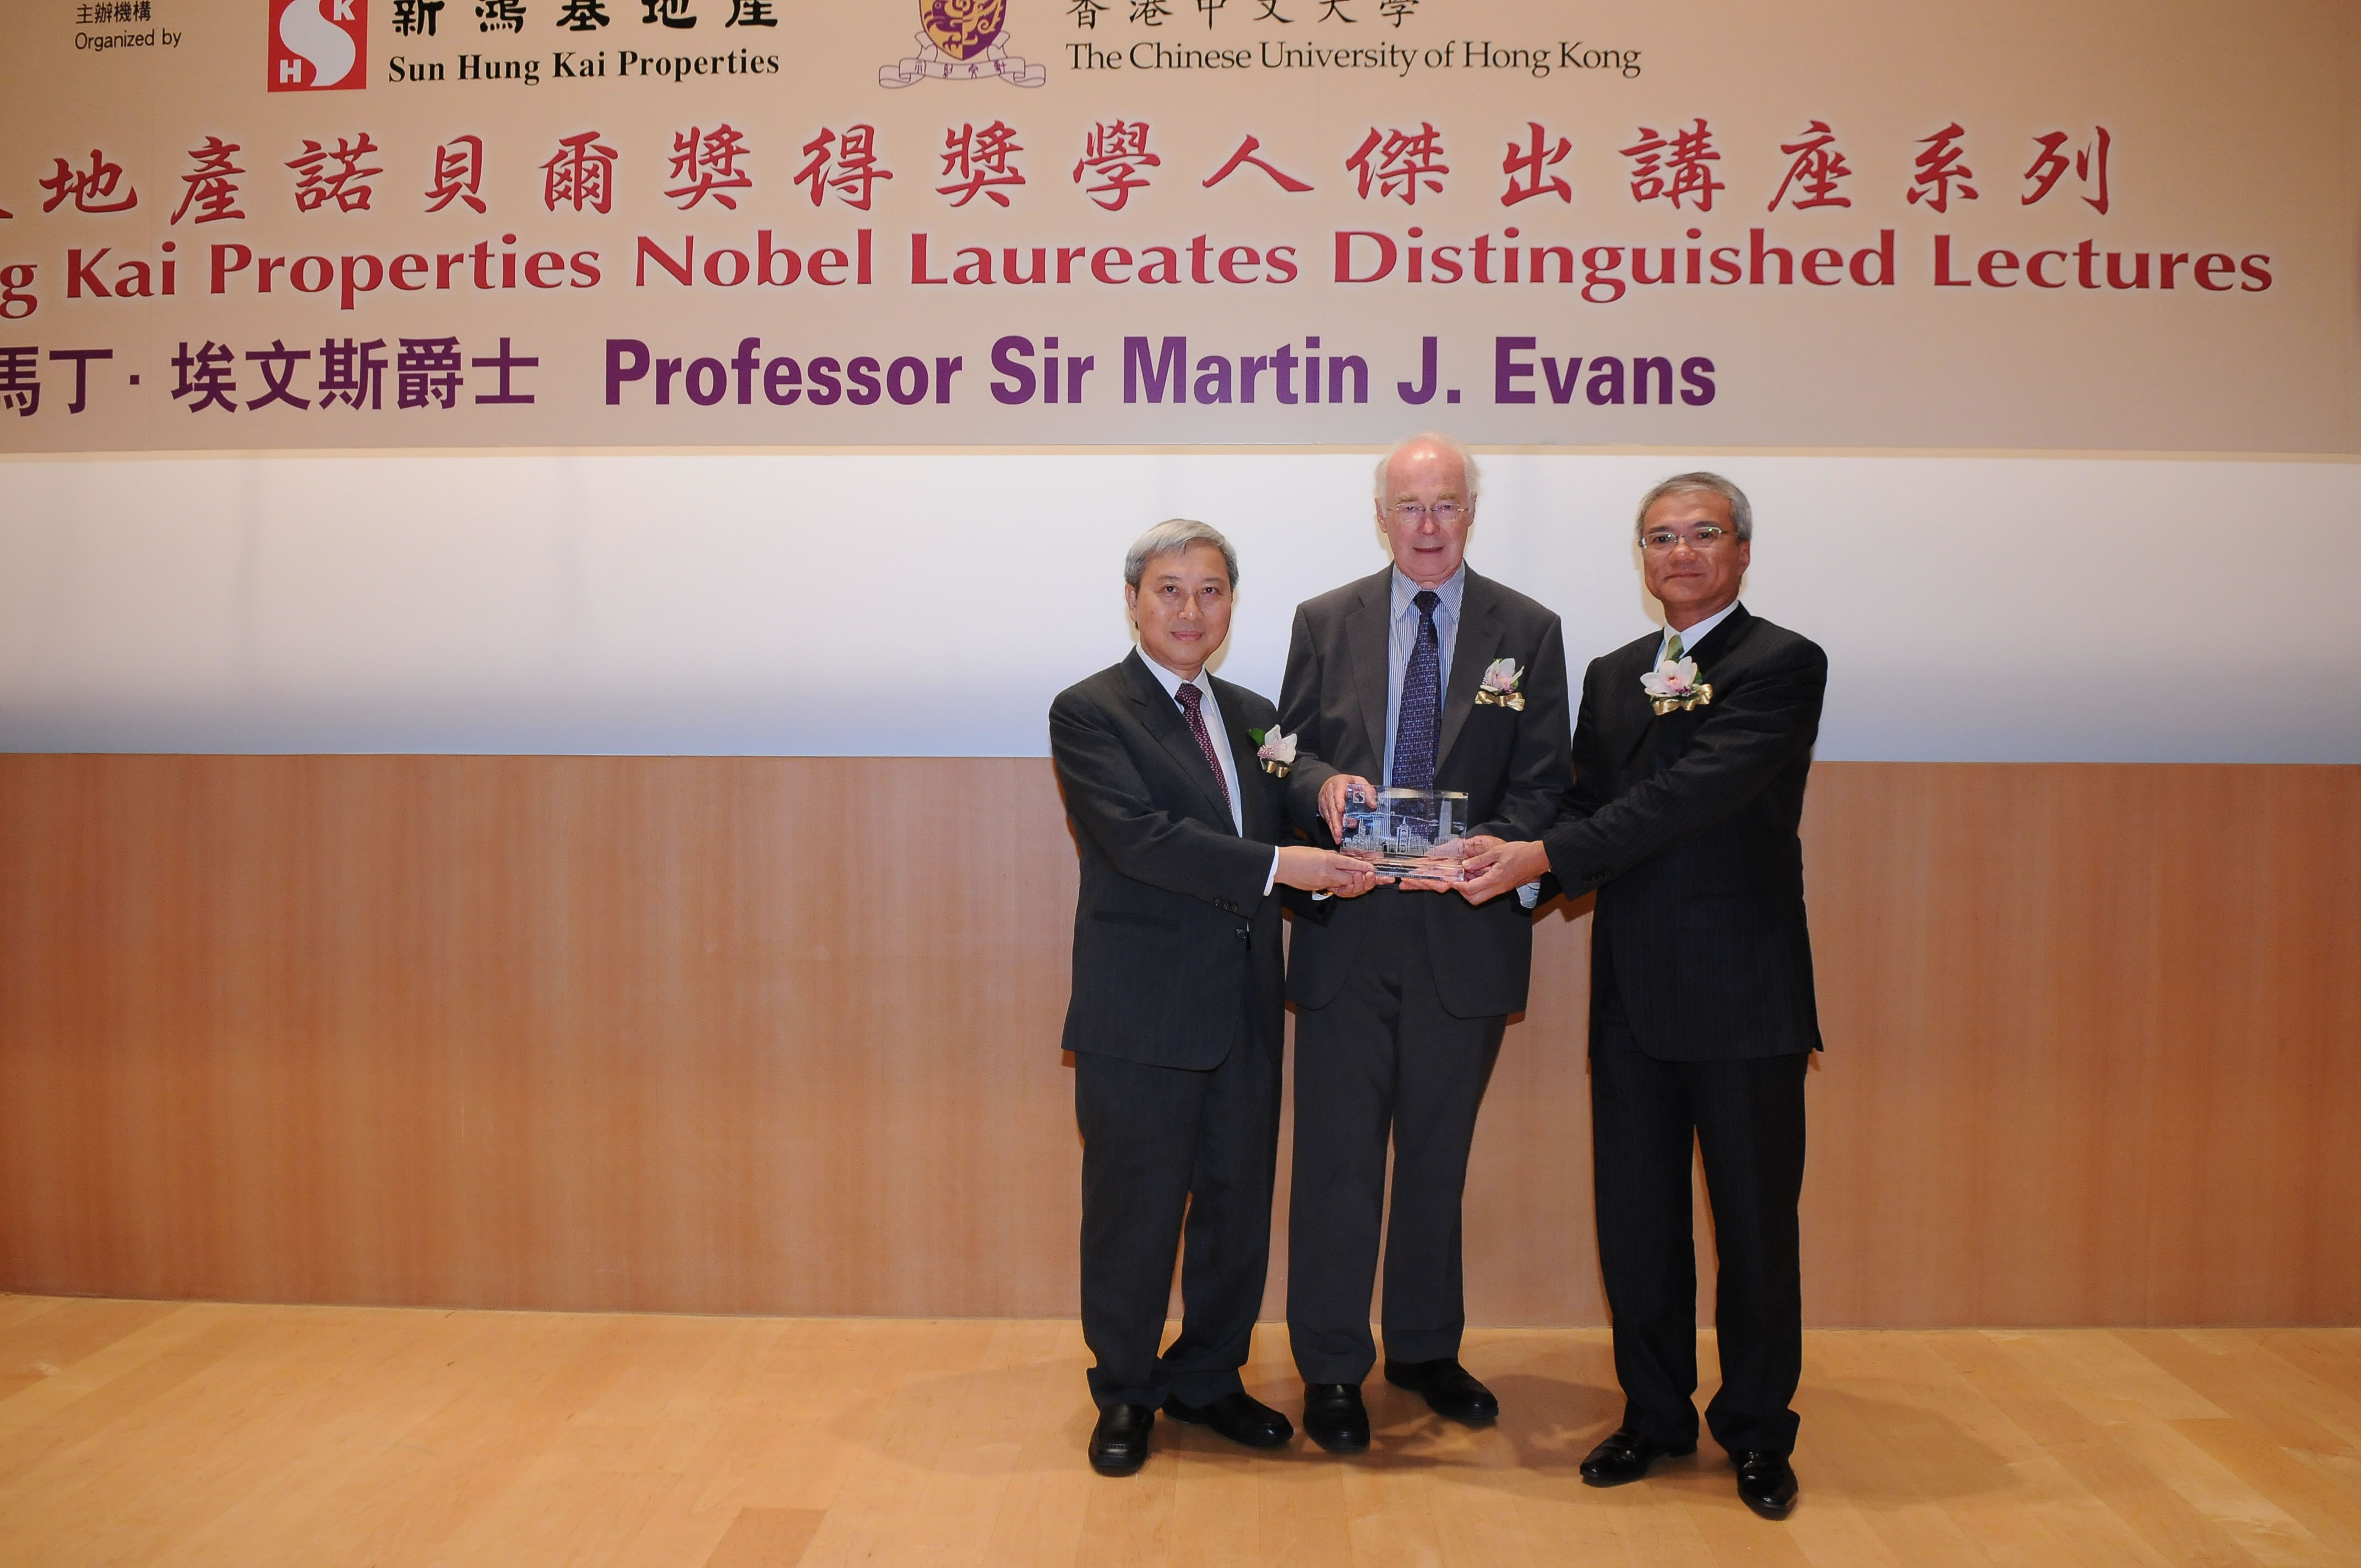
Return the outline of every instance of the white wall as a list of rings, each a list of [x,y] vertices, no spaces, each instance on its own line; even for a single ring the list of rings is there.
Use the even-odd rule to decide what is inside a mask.
[[[16,462],[0,465],[0,750],[30,751],[385,751],[1041,755],[1049,696],[1123,652],[1119,559],[1142,527],[1169,515],[1200,516],[1230,532],[1243,557],[1241,605],[1222,674],[1274,696],[1293,604],[1383,563],[1367,511],[1369,458],[1352,455],[434,456]],[[1823,642],[1833,668],[1820,756],[1846,760],[2361,762],[2361,703],[2344,674],[2361,661],[2361,464],[1827,456],[1721,457],[1561,455],[1490,457],[1471,563],[1559,609],[1577,661],[1650,629],[1629,534],[1631,503],[1649,482],[1684,466],[1722,469],[1754,497],[1759,524],[1749,607]]]

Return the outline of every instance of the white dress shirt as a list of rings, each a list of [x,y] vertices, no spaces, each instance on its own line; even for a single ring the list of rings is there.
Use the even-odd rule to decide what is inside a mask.
[[[1177,693],[1183,685],[1194,685],[1201,693],[1200,713],[1210,737],[1214,740],[1213,749],[1229,803],[1235,830],[1244,838],[1243,800],[1228,729],[1210,680],[1202,670],[1196,677],[1184,679],[1142,651],[1141,659],[1186,718]],[[1275,884],[1279,851],[1274,848],[1264,893],[1268,894]]]
[[[1739,602],[1733,599],[1730,605],[1676,634],[1683,639],[1684,656],[1693,656],[1697,645],[1734,611]],[[1662,666],[1675,632],[1668,624],[1660,641],[1655,665]]]

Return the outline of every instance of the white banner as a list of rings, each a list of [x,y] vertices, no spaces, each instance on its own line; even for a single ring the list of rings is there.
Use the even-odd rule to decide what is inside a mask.
[[[1049,696],[1126,651],[1119,565],[1129,541],[1156,519],[1194,515],[1227,531],[1242,554],[1241,598],[1221,674],[1275,696],[1294,604],[1384,562],[1369,516],[1369,455],[451,456],[21,461],[0,465],[0,745],[11,750],[1043,755]],[[1489,455],[1469,562],[1557,609],[1577,663],[1652,628],[1631,538],[1632,502],[1658,477],[1701,464],[1733,475],[1753,496],[1759,522],[1748,605],[1822,641],[1833,664],[1820,756],[1846,760],[2361,762],[2361,707],[2326,674],[2361,658],[2361,571],[2341,536],[2361,511],[2361,464],[1743,455],[1703,452],[1669,456]]]

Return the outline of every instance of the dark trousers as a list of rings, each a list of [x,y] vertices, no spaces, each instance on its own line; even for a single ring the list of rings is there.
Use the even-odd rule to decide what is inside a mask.
[[[1692,1147],[1702,1153],[1717,1248],[1716,1323],[1723,1383],[1705,1412],[1708,1431],[1726,1450],[1793,1451],[1798,1421],[1789,1407],[1801,1376],[1801,1338],[1798,1206],[1804,1168],[1806,1054],[1719,1061],[1670,1061],[1642,1053],[1602,968],[1590,1059],[1598,1232],[1618,1376],[1627,1397],[1623,1426],[1668,1447],[1685,1447],[1697,1438],[1696,1272],[1692,1221]]]
[[[1384,1339],[1389,1359],[1421,1361],[1457,1355],[1464,1322],[1461,1204],[1473,1128],[1505,1027],[1505,1017],[1458,1018],[1443,1009],[1428,956],[1419,899],[1455,895],[1382,890],[1369,894],[1371,925],[1345,983],[1327,1006],[1298,1010],[1288,1320],[1298,1370],[1307,1383],[1360,1383],[1372,1369],[1376,1350],[1367,1320],[1385,1207],[1388,1140],[1393,1150],[1390,1221],[1385,1226]]]
[[[1097,1361],[1087,1376],[1095,1404],[1159,1407],[1169,1393],[1195,1407],[1238,1390],[1266,1282],[1281,1084],[1280,1044],[1249,1025],[1224,1062],[1209,1071],[1166,1068],[1081,1052],[1075,1056],[1076,1113],[1083,1143],[1081,1314],[1085,1341]],[[1180,1274],[1184,1312],[1181,1332],[1167,1350],[1158,1354],[1185,1214],[1186,1245]]]

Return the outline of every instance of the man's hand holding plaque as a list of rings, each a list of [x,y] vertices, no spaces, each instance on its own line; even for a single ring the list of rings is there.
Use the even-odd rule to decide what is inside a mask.
[[[1275,880],[1287,886],[1340,897],[1356,897],[1371,890],[1378,882],[1368,863],[1359,857],[1309,846],[1289,846],[1279,849]]]
[[[1499,895],[1541,880],[1551,869],[1545,849],[1537,841],[1509,842],[1493,836],[1480,835],[1463,839],[1466,877],[1456,889],[1470,904],[1479,905]]]

